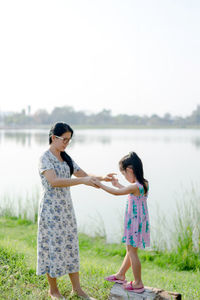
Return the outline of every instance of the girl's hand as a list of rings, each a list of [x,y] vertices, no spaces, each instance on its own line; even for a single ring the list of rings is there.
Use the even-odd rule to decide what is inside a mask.
[[[113,186],[118,187],[119,186],[119,182],[117,178],[113,176],[112,181],[111,181]]]
[[[104,176],[102,180],[108,182],[112,181],[114,177],[115,174],[116,176],[116,173],[111,173],[107,174],[106,176]]]
[[[117,178],[113,176],[112,183],[113,186],[119,188],[123,188],[124,186],[120,184]]]

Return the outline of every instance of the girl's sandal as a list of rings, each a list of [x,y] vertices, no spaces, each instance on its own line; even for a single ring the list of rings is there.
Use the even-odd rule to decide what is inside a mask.
[[[113,282],[123,284],[127,282],[128,281],[124,280],[117,279],[115,275],[110,275],[110,276],[103,278],[106,280],[110,282]]]
[[[143,293],[145,291],[144,286],[138,287],[133,287],[132,283],[134,282],[131,281],[125,284],[123,284],[123,286],[124,290],[137,293]]]

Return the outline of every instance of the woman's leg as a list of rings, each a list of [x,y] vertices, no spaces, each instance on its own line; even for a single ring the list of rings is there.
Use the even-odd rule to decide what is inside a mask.
[[[125,275],[128,269],[130,268],[131,264],[128,252],[127,252],[125,257],[119,270],[115,275],[117,279],[124,280],[125,280]]]
[[[56,278],[49,277],[51,276],[47,273],[47,276],[50,288],[49,292],[49,296],[50,295],[52,299],[55,298],[62,298],[62,296],[59,291],[57,286],[57,282]]]
[[[79,296],[83,296],[81,297],[89,298],[89,296],[81,289],[79,276],[79,272],[75,272],[77,273],[70,273],[69,275],[72,285],[72,292],[78,293],[76,294]]]
[[[143,286],[142,280],[141,277],[141,264],[137,253],[138,249],[130,245],[127,245],[127,249],[128,253],[131,263],[132,268],[135,281],[133,285],[135,287],[139,287]]]

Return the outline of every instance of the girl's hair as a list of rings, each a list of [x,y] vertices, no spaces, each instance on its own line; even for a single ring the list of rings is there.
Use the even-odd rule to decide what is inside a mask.
[[[131,168],[133,171],[136,178],[139,183],[143,185],[145,193],[147,193],[147,188],[145,183],[149,182],[144,178],[143,165],[141,160],[138,155],[134,152],[130,152],[130,153],[122,158],[119,162],[119,166],[121,171],[123,171],[127,169],[127,167]]]
[[[55,135],[60,136],[65,133],[67,132],[71,132],[71,138],[73,135],[73,131],[71,127],[67,124],[63,122],[56,122],[51,128],[49,134],[49,144],[53,143],[52,142],[52,135]],[[63,160],[67,163],[70,169],[70,175],[72,175],[74,171],[74,169],[71,157],[64,151],[60,153]]]

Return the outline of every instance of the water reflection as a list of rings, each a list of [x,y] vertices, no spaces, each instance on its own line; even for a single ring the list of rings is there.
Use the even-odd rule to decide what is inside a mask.
[[[0,144],[4,142],[11,142],[18,145],[27,146],[31,148],[32,144],[39,145],[47,145],[49,142],[48,132],[32,132],[6,131],[4,132],[0,131]],[[112,138],[111,137],[111,136],[98,135],[80,134],[76,133],[78,134],[74,134],[70,147],[74,147],[73,146],[74,143],[83,144],[96,143],[107,144],[111,143]]]
[[[9,130],[7,131],[0,131],[0,144],[4,142],[6,143],[9,142],[19,145],[31,147],[33,144],[40,145],[44,145],[48,144],[48,132],[40,131],[28,130],[30,131],[20,131],[14,130],[16,131]]]
[[[137,130],[115,129],[101,129],[97,130],[95,129],[93,130],[76,130],[73,137],[71,147],[73,147],[73,144],[91,144],[96,143],[105,144],[109,144],[114,141],[141,141],[147,143],[153,143],[164,142],[165,144],[174,143],[190,143],[196,147],[194,148],[200,148],[200,132],[196,130]],[[0,144],[10,142],[19,145],[31,147],[33,144],[38,145],[47,145],[49,141],[48,134],[49,130],[0,130]]]
[[[80,144],[87,144],[96,143],[107,144],[111,143],[112,139],[112,137],[111,136],[97,135],[96,136],[94,135],[75,134],[72,140],[73,143],[73,141]]]
[[[192,143],[194,144],[196,148],[200,148],[200,138],[197,137],[197,138],[192,139]]]
[[[47,132],[35,132],[37,133],[33,133],[32,139],[33,138],[35,144],[40,145],[47,145],[49,143],[49,139],[48,134]]]
[[[10,141],[23,146],[31,146],[32,134],[31,132],[27,132],[11,131],[7,131],[2,134],[2,137],[1,142],[3,139],[7,142],[11,142]]]

